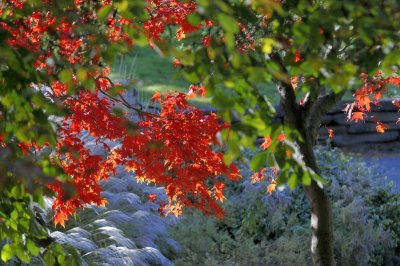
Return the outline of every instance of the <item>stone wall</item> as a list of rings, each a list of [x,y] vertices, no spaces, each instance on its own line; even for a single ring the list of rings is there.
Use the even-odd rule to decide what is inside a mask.
[[[350,148],[353,146],[357,146],[367,148],[374,148],[378,146],[385,147],[384,149],[388,149],[398,147],[400,146],[400,123],[396,123],[400,117],[398,110],[391,102],[391,100],[382,100],[379,106],[375,106],[371,105],[371,110],[365,120],[365,121],[354,122],[349,122],[346,115],[343,110],[349,101],[342,101],[335,106],[332,110],[328,112],[324,118],[321,126],[319,130],[319,143],[325,143],[328,139],[328,129],[332,129],[334,132],[334,137],[330,140],[333,146]],[[375,120],[387,124],[388,130],[384,133],[377,133]],[[277,118],[283,120],[283,113],[278,109],[278,113]]]

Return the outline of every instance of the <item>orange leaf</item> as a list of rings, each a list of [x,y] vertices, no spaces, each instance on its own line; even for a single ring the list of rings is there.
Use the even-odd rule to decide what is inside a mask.
[[[273,191],[274,192],[276,189],[276,182],[275,180],[271,180],[271,181],[267,188],[267,193],[271,195]]]
[[[379,133],[383,133],[388,129],[387,124],[381,123],[382,122],[377,122],[376,129],[377,132]]]
[[[380,91],[378,91],[374,93],[373,97],[375,100],[379,100],[383,98],[382,92]]]
[[[272,141],[271,137],[268,136],[268,137],[263,138],[264,142],[259,146],[264,150],[265,150],[271,145]]]
[[[328,137],[332,139],[334,137],[334,133],[333,129],[330,129],[329,127],[328,132]]]
[[[57,213],[54,217],[54,222],[56,227],[58,225],[56,224],[60,224],[63,227],[65,228],[65,222],[68,218],[68,216],[64,213],[61,212]]]
[[[101,206],[105,207],[108,202],[106,199],[101,199],[100,202],[100,206]]]
[[[198,90],[198,94],[202,96],[202,99],[204,99],[206,95],[206,87],[204,86],[200,86],[200,88]]]
[[[292,77],[290,81],[291,81],[291,83],[293,90],[297,90],[295,89],[298,87],[299,77],[297,76],[293,76],[295,77]]]
[[[176,68],[180,66],[181,66],[181,64],[179,60],[180,59],[175,58],[173,61],[173,67]]]
[[[186,36],[186,35],[182,28],[179,28],[176,32],[176,37],[178,40],[179,41],[187,37]]]
[[[220,183],[215,184],[214,187],[215,193],[214,195],[216,199],[222,202],[223,202],[225,198],[226,199],[224,195],[223,194],[225,186],[224,184],[220,182]]]
[[[154,194],[150,194],[149,196],[148,194],[148,200],[152,202],[156,202],[155,201],[157,198],[158,197]]]
[[[189,90],[187,94],[188,99],[191,99],[196,97],[197,95],[198,86],[194,85],[190,85]]]
[[[262,168],[262,169],[254,173],[251,177],[251,183],[258,183],[265,178],[265,176],[266,168]]]
[[[282,141],[286,140],[286,137],[284,133],[282,133],[278,135],[277,140],[280,142],[284,142]]]
[[[366,115],[365,113],[361,112],[353,112],[351,117],[350,121],[353,121],[358,122],[360,120],[364,120],[364,119]]]
[[[294,62],[296,62],[296,63],[300,61],[301,61],[301,56],[300,52],[296,49],[294,57]]]
[[[368,111],[370,111],[370,103],[371,101],[369,96],[366,90],[362,89],[360,89],[355,92],[354,96],[357,103],[357,106],[361,109],[365,108]]]
[[[161,101],[161,94],[159,92],[155,92],[155,93],[151,99],[153,105],[155,102],[156,101],[162,102]]]

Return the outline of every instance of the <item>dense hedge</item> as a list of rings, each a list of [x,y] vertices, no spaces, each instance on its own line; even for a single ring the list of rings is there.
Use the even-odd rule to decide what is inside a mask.
[[[265,184],[254,185],[249,183],[250,173],[244,161],[240,166],[245,177],[240,184],[230,184],[230,198],[225,202],[226,217],[220,220],[216,220],[193,211],[185,215],[181,222],[173,230],[173,236],[183,247],[179,258],[175,260],[176,265],[311,265],[309,246],[311,233],[310,228],[309,205],[300,187],[292,192],[287,188],[270,196],[265,193]],[[320,147],[316,151],[323,176],[331,181],[328,190],[333,203],[334,227],[334,249],[335,259],[338,265],[381,265],[386,262],[398,263],[400,259],[394,255],[400,253],[400,224],[398,220],[400,216],[400,196],[392,191],[391,186],[379,172],[376,167],[367,166],[360,158],[346,155],[337,150],[330,150]]]

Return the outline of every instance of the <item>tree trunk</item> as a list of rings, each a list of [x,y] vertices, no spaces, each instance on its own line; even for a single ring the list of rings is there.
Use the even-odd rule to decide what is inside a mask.
[[[311,249],[313,264],[317,266],[330,266],[334,264],[333,251],[333,231],[332,212],[330,200],[322,184],[316,181],[312,180],[311,184],[303,187],[311,206],[311,226],[312,232]],[[318,128],[313,125],[319,125],[318,119],[321,119],[322,115],[320,115],[314,118],[315,112],[311,112],[306,115],[304,113],[298,106],[282,105],[285,112],[285,118],[289,124],[296,128],[301,135],[302,139],[297,140],[304,161],[307,166],[312,169],[315,173],[320,174],[313,149]],[[313,124],[308,123],[305,121],[312,121]],[[315,118],[318,122],[313,122]],[[322,113],[320,109],[318,111]]]
[[[306,97],[307,99],[303,105],[298,104],[296,100],[296,96],[290,84],[279,82],[277,87],[281,97],[281,105],[284,112],[285,122],[298,131],[302,138],[297,140],[305,164],[316,173],[320,174],[313,149],[316,142],[319,126],[325,113],[337,103],[343,95],[345,90],[339,93],[331,92],[327,94],[321,94],[323,90],[319,89],[317,97],[311,98]],[[334,264],[333,251],[333,220],[330,200],[321,183],[313,180],[310,185],[303,187],[311,206],[311,227],[312,231],[311,250],[314,265],[319,266],[330,266]],[[274,54],[273,57],[280,65],[283,72],[288,73],[279,55]]]
[[[329,266],[333,265],[333,235],[332,212],[330,200],[326,192],[313,180],[310,186],[305,186],[304,190],[311,204],[311,224],[312,234],[311,247],[312,257],[314,265]]]
[[[313,262],[315,266],[330,266],[334,264],[333,251],[333,221],[331,204],[329,197],[323,187],[323,185],[316,181],[312,180],[311,184],[303,187],[311,206],[311,227],[312,231],[311,250]],[[303,158],[307,166],[314,170],[317,174],[321,174],[317,164],[313,148],[312,136],[301,130],[303,136],[304,142],[300,144],[300,150],[304,157]]]
[[[334,264],[333,251],[333,221],[331,204],[329,197],[324,189],[322,184],[316,181],[312,180],[311,184],[303,187],[311,206],[311,226],[312,232],[311,249],[313,264],[317,266],[330,266]],[[319,175],[320,171],[316,161],[315,155],[313,150],[314,136],[303,127],[298,129],[303,138],[303,142],[299,143],[301,154],[302,152],[304,163]]]

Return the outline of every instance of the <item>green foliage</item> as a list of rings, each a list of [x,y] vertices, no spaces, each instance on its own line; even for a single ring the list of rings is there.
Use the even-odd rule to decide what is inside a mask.
[[[134,46],[131,53],[117,56],[113,64],[111,76],[113,79],[126,82],[129,82],[129,86],[137,89],[140,96],[139,101],[140,99],[141,104],[149,104],[151,98],[156,91],[160,92],[177,91],[188,92],[190,84],[183,78],[179,69],[173,67],[173,58],[169,56],[164,56],[149,47]],[[209,106],[211,101],[209,97],[204,98],[206,99],[196,98],[190,100],[191,104],[198,106]]]
[[[315,1],[243,1],[203,0],[198,2],[201,18],[213,21],[215,25],[210,29],[206,27],[201,34],[211,36],[211,46],[197,44],[189,37],[178,45],[172,44],[167,52],[187,63],[181,71],[188,80],[197,79],[205,86],[212,97],[212,104],[220,110],[225,120],[229,121],[229,114],[232,109],[236,110],[241,121],[254,121],[236,125],[232,128],[238,133],[236,144],[230,143],[226,161],[228,162],[239,156],[240,147],[252,148],[252,142],[248,139],[269,134],[281,133],[282,129],[273,125],[274,108],[271,103],[279,103],[279,96],[276,87],[281,85],[290,86],[291,77],[299,76],[300,82],[295,94],[296,113],[303,111],[303,107],[296,104],[308,94],[309,108],[320,97],[331,92],[351,96],[351,92],[361,85],[360,73],[373,74],[383,66],[386,74],[391,76],[398,66],[397,58],[400,38],[396,33],[399,26],[400,13],[392,10],[398,10],[399,4],[396,0],[387,1],[382,5],[380,1],[348,2],[344,3],[333,0]],[[278,162],[288,168],[293,165],[284,157]],[[298,142],[306,141],[297,136],[291,140]],[[300,184],[299,180],[292,179],[292,184]],[[302,120],[302,124],[309,123]],[[287,128],[283,128],[286,134]]]
[[[181,222],[173,229],[174,237],[183,246],[181,256],[174,262],[178,265],[286,265],[311,265],[309,245],[310,240],[309,211],[309,204],[300,188],[291,191],[287,188],[270,196],[265,193],[266,187],[262,184],[254,185],[249,182],[250,169],[243,163],[241,170],[245,177],[241,184],[232,184],[228,187],[230,195],[225,203],[226,217],[221,220],[210,219],[197,212],[192,212],[184,216]],[[336,263],[343,265],[381,265],[393,258],[400,248],[399,233],[400,224],[397,218],[400,214],[398,207],[400,203],[400,195],[391,190],[391,185],[386,183],[385,179],[374,166],[369,167],[358,158],[346,155],[337,150],[329,150],[319,147],[316,152],[324,176],[332,183],[328,190],[333,203],[334,231],[334,251]]]
[[[74,249],[54,242],[50,235],[49,227],[40,216],[37,210],[41,208],[33,201],[32,197],[25,189],[24,185],[13,185],[5,187],[0,195],[0,239],[4,240],[0,242],[1,256],[0,266],[4,262],[28,264],[33,257],[36,262],[40,257],[46,265],[75,265],[80,265],[80,258]],[[41,196],[35,196],[38,200]],[[66,264],[69,260],[70,264]]]

